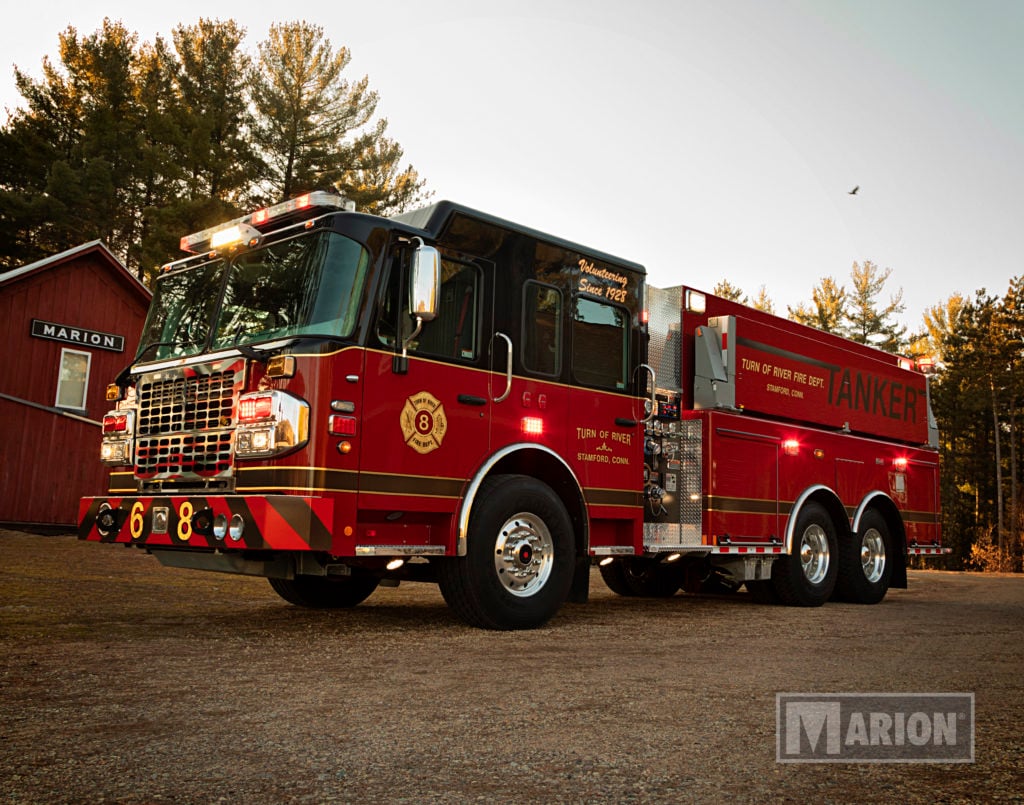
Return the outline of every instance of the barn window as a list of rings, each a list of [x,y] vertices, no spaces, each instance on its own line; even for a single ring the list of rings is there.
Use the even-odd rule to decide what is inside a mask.
[[[61,357],[56,399],[56,407],[85,411],[86,406],[87,389],[91,358],[91,353],[64,348],[61,352]]]

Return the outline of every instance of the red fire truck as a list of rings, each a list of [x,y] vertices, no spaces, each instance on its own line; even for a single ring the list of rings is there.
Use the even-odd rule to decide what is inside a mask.
[[[669,596],[679,591],[747,589],[760,600],[814,607],[833,597],[875,604],[891,586],[906,586],[906,557],[940,553],[937,438],[925,376],[899,358],[688,288],[647,287],[644,267],[447,201],[388,219],[360,213],[339,196],[317,191],[182,239],[188,257],[162,268],[136,358],[107,390],[114,408],[103,420],[101,458],[111,469],[107,494],[81,500],[80,538],[139,546],[170,566],[264,576],[284,600],[306,607],[347,607],[403,580],[436,582],[451,608],[470,625],[498,629],[531,628],[549,620],[566,600],[585,601],[593,563],[611,589],[624,596]]]

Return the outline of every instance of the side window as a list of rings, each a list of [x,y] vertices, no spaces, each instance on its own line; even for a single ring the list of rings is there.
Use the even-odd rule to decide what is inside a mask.
[[[79,410],[85,410],[91,357],[91,353],[64,348],[61,352],[55,407]]]
[[[525,369],[535,373],[553,376],[559,374],[561,367],[562,299],[561,292],[557,288],[530,280],[526,282],[523,289],[522,362]]]
[[[585,297],[576,297],[574,309],[572,355],[574,378],[582,384],[613,389],[624,390],[627,385],[628,330],[629,316],[627,310]]]
[[[478,356],[479,309],[481,288],[481,271],[475,265],[443,259],[442,264],[438,314],[433,321],[424,323],[421,332],[409,346],[409,352],[471,361]],[[411,333],[415,324],[408,310],[407,285],[402,280],[402,272],[393,270],[384,297],[377,328],[378,337],[381,342],[391,347],[399,346],[402,339]]]

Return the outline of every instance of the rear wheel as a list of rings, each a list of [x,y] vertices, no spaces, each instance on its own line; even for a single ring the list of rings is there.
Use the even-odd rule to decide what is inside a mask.
[[[780,603],[780,598],[771,580],[746,580],[745,585],[753,600],[760,604],[776,604]]]
[[[783,603],[793,606],[819,606],[825,603],[835,589],[838,571],[837,553],[838,547],[835,526],[825,508],[818,503],[810,502],[803,507],[797,520],[791,552],[775,560],[772,569],[772,579],[775,589]]]
[[[627,580],[622,560],[614,560],[606,564],[599,564],[599,570],[603,580],[608,588],[619,596],[628,597],[633,597],[638,595],[627,582]]]
[[[843,542],[840,548],[837,592],[842,599],[853,603],[872,604],[880,602],[886,594],[890,584],[893,566],[892,542],[886,522],[877,510],[869,510],[862,516],[858,534]]]
[[[568,596],[575,566],[571,523],[562,502],[548,486],[530,477],[519,475],[501,475],[489,479],[482,485],[469,521],[467,556],[438,560],[438,580],[442,594],[451,608],[469,625],[500,630],[532,628],[542,625],[555,615]]]
[[[726,595],[736,593],[743,584],[737,581],[727,572],[712,566],[701,560],[685,561],[679,569],[682,589],[688,594],[711,595]]]
[[[319,609],[354,607],[371,595],[380,583],[378,577],[367,575],[354,575],[339,577],[297,576],[292,579],[269,578],[269,583],[276,593],[286,601],[297,606]]]

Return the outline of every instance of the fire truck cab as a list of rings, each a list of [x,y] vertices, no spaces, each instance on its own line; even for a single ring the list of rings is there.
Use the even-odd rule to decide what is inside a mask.
[[[312,193],[181,239],[191,256],[162,268],[135,360],[107,391],[114,408],[104,419],[101,457],[111,469],[108,493],[81,501],[80,538],[140,546],[166,565],[264,576],[286,601],[309,607],[353,607],[384,583],[435,581],[454,612],[472,625],[498,629],[531,628],[549,620],[566,600],[586,600],[590,566],[596,562],[612,591],[633,597],[746,586],[761,599],[816,606],[834,595],[870,603],[904,582],[907,552],[939,552],[936,443],[924,376],[885,355],[686,288],[651,289],[642,266],[445,201],[389,219],[359,213],[337,195]]]

